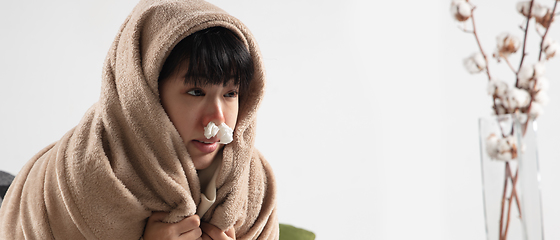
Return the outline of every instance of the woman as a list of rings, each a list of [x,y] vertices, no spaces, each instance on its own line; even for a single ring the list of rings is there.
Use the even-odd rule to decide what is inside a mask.
[[[203,1],[147,1],[139,3],[122,26],[110,50],[105,63],[100,100],[90,108],[78,125],[57,142],[41,151],[24,166],[10,187],[0,210],[0,238],[13,239],[144,239],[162,238],[161,232],[170,233],[169,239],[179,238],[184,239],[278,239],[278,225],[276,217],[275,184],[270,167],[254,146],[256,111],[262,98],[264,83],[262,60],[256,42],[243,24],[217,7]],[[226,145],[220,134],[205,136],[205,132],[211,125],[219,126],[223,123],[233,129],[231,142]],[[227,132],[227,127],[218,127],[220,131]]]

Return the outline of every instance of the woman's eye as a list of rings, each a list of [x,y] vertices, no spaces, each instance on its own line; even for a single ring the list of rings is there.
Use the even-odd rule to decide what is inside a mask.
[[[204,96],[204,93],[199,89],[193,89],[188,91],[187,90],[187,94],[194,96]]]
[[[236,91],[231,91],[224,95],[226,97],[230,97],[234,98],[238,96],[238,92]]]

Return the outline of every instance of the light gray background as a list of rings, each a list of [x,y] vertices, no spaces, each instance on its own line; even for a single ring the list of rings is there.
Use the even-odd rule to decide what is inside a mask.
[[[485,239],[478,143],[477,118],[490,114],[490,99],[486,94],[486,79],[484,75],[471,76],[462,68],[462,59],[478,49],[473,37],[459,30],[449,13],[449,0],[391,1],[211,0],[216,4],[240,19],[252,30],[262,50],[268,74],[267,93],[259,114],[257,145],[274,167],[279,191],[278,204],[280,221],[315,231],[319,239]],[[0,109],[2,118],[0,126],[0,169],[15,173],[37,152],[75,126],[88,108],[98,99],[102,66],[105,56],[118,29],[137,1],[86,0],[30,1],[5,1],[0,8]],[[560,83],[559,59],[547,63],[547,75],[551,81],[549,93],[551,100],[539,122],[539,152],[542,175],[543,208],[546,239],[560,239],[560,193],[559,159]],[[522,36],[517,26],[524,21],[515,11],[515,3],[507,0],[473,1],[478,6],[476,13],[481,39],[488,54],[494,50],[496,36],[504,30]],[[491,65],[493,75],[512,80],[514,76],[504,63]],[[560,41],[560,26],[554,26],[551,36]],[[535,61],[536,49],[530,49],[529,61]],[[552,5],[552,0],[541,0],[545,4]]]

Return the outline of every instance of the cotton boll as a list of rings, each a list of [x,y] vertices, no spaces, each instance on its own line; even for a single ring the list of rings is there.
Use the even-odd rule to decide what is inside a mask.
[[[204,129],[204,136],[208,139],[212,138],[213,137],[218,133],[219,129],[213,122],[209,122],[207,126]]]
[[[549,103],[549,98],[548,94],[544,91],[539,91],[534,97],[534,101],[542,105],[543,106],[547,105],[548,101]]]
[[[544,91],[548,90],[549,86],[549,81],[546,77],[542,76],[537,78],[533,78],[528,81],[519,81],[519,87],[525,89],[530,92],[533,93],[540,91]]]
[[[528,90],[532,89],[532,87],[534,84],[534,82],[532,78],[526,79],[528,78],[523,78],[519,77],[518,86],[520,88],[522,88]]]
[[[548,11],[548,8],[539,4],[535,2],[533,6],[532,12],[532,16],[536,18],[543,18],[547,15]]]
[[[549,88],[549,79],[543,76],[536,79],[536,86],[533,88],[531,88],[535,91],[547,91]]]
[[[547,12],[547,8],[542,6],[539,4],[535,2],[532,9],[531,17],[539,17],[541,18],[545,16]],[[523,15],[523,16],[528,17],[529,13],[529,9],[531,8],[531,2],[529,1],[525,1],[521,2],[518,2],[516,6],[517,11]]]
[[[463,61],[465,67],[469,73],[473,74],[478,73],[482,71],[486,68],[486,61],[481,53],[477,52],[475,53],[474,53]]]
[[[532,119],[536,119],[537,118],[543,114],[544,114],[544,110],[541,104],[537,102],[533,102],[531,105],[531,109],[530,110],[529,115]]]
[[[494,99],[494,114],[501,115],[509,113],[508,112],[507,105],[507,96],[502,97],[504,98],[498,98]]]
[[[545,66],[543,62],[537,62],[539,63],[531,64],[524,64],[520,69],[518,73],[518,78],[520,87],[522,87],[526,89],[530,89],[531,88],[533,83],[530,83],[536,78],[538,78],[543,76],[545,71]]]
[[[467,20],[471,17],[472,13],[473,6],[471,4],[464,0],[453,0],[451,4],[451,9],[450,7],[451,14],[457,21],[461,21],[462,22]]]
[[[507,110],[504,105],[500,99],[495,99],[495,103],[493,107],[492,108],[491,115],[501,115],[509,113],[507,111]]]
[[[544,40],[543,45],[543,51],[545,54],[547,59],[549,59],[555,56],[556,53],[560,47],[560,45],[555,41],[551,38],[548,37]]]
[[[508,90],[507,94],[507,98],[509,105],[508,107],[510,111],[514,112],[513,111],[518,108],[523,108],[528,106],[530,102],[530,94],[526,90],[517,88],[512,88]]]
[[[498,157],[498,160],[508,161],[517,158],[517,147],[516,140],[514,136],[508,136],[508,137],[500,139],[498,146],[499,153],[497,157]]]
[[[494,96],[494,95],[500,98],[506,97],[505,96],[508,89],[508,85],[504,81],[493,79],[488,82],[487,90],[489,95]]]
[[[503,139],[499,139],[497,147],[499,152],[504,152],[509,151],[510,147],[510,146],[507,140],[502,138]]]
[[[486,139],[486,150],[488,154],[492,159],[496,159],[499,151],[498,150],[498,144],[499,140],[497,136],[494,134],[490,134]]]
[[[541,76],[537,78],[532,78],[528,80],[520,79],[519,83],[519,87],[528,91],[533,92],[544,90],[548,90],[549,86],[549,82],[547,78],[543,76]]]
[[[486,149],[488,154],[492,159],[496,160],[507,161],[515,159],[517,156],[517,145],[514,136],[509,136],[505,138],[499,137],[494,134],[492,134],[487,137],[486,142]]]
[[[503,33],[497,36],[497,52],[501,55],[499,56],[507,57],[511,54],[517,52],[517,51],[521,45],[521,41],[515,36],[508,33]]]
[[[219,131],[217,136],[220,140],[219,143],[226,144],[228,144],[233,141],[233,129],[232,129],[224,123],[222,123],[219,127]]]
[[[518,73],[519,84],[523,85],[523,86],[527,85],[528,87],[529,82],[533,77],[534,73],[534,69],[533,66],[526,64],[524,64],[520,69]]]
[[[524,1],[522,2],[518,2],[516,6],[517,11],[523,15],[523,16],[527,17],[529,12],[530,6],[530,1]]]
[[[538,62],[533,65],[534,71],[534,77],[537,78],[543,76],[545,72],[546,67],[544,63],[544,62],[540,61],[542,62]]]
[[[551,19],[553,19],[553,15],[552,10],[551,10],[546,7],[542,6],[542,7],[537,8],[537,10],[532,12],[534,12],[535,19],[538,24],[545,28],[548,28],[552,22],[551,23]]]
[[[531,17],[534,17],[537,23],[541,25],[542,27],[547,28],[549,27],[551,22],[551,18],[553,18],[554,14],[553,15],[552,10],[545,6],[543,6],[535,2],[533,5],[531,12]],[[523,16],[528,17],[529,13],[530,6],[530,2],[526,1],[522,2],[518,2],[517,6],[516,7],[518,12],[520,12]]]
[[[560,47],[560,45],[558,43],[554,43],[548,46],[544,49],[547,59],[549,59],[555,56],[556,53]]]

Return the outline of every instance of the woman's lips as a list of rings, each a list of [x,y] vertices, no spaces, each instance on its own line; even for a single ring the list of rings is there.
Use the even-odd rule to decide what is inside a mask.
[[[217,142],[207,143],[203,143],[208,141],[206,141],[202,142],[198,140],[192,140],[194,146],[200,151],[204,153],[210,153],[215,151],[218,147],[219,143]]]

